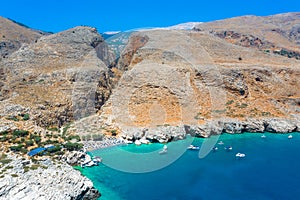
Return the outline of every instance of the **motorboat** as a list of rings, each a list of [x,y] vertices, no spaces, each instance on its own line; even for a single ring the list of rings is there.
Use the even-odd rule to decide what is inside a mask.
[[[218,146],[217,148],[216,146],[212,148],[213,151],[217,151],[218,150]]]
[[[264,134],[260,137],[262,138],[266,138],[266,136]]]
[[[189,150],[199,150],[201,148],[199,146],[190,145],[190,146],[186,148]]]
[[[168,149],[167,145],[164,145],[163,148],[159,153],[160,154],[166,154],[167,153],[167,149]]]
[[[294,136],[290,135],[289,134],[288,139],[292,139],[293,137]]]
[[[221,141],[217,143],[220,145],[224,145],[223,141]]]
[[[238,158],[242,158],[246,156],[244,153],[237,153],[236,156]]]
[[[226,151],[231,151],[233,149],[232,146],[228,146],[224,148]]]
[[[166,154],[167,153],[167,149],[164,149],[160,151],[159,154]]]

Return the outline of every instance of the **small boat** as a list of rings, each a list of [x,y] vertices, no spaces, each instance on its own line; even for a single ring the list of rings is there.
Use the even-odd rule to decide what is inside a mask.
[[[217,143],[220,145],[224,145],[223,141],[221,141]]]
[[[217,148],[216,146],[212,148],[213,151],[217,151],[218,150],[218,146]]]
[[[260,137],[262,138],[266,138],[266,136],[264,134]]]
[[[242,158],[246,156],[245,154],[241,153],[237,153],[236,156],[238,158]]]
[[[96,157],[93,157],[92,161],[96,164],[98,165],[98,164],[102,162],[102,158],[98,156],[94,156]]]
[[[290,135],[289,134],[288,139],[292,139],[293,137],[294,136]]]
[[[159,154],[166,154],[167,153],[167,149],[164,149],[160,151]]]
[[[199,146],[190,145],[190,146],[186,148],[189,150],[199,150],[201,148]]]
[[[226,151],[231,151],[233,149],[232,146],[228,146],[224,148]]]
[[[167,153],[167,149],[168,149],[167,145],[164,145],[163,148],[159,153],[160,154],[166,154]]]

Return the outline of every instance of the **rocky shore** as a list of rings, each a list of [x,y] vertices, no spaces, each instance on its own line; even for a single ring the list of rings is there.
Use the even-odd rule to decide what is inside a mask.
[[[222,133],[237,134],[248,132],[253,133],[262,132],[281,133],[300,132],[300,121],[297,117],[289,119],[281,118],[276,118],[254,119],[249,119],[242,121],[237,119],[225,118],[221,120],[210,120],[203,124],[193,125],[169,126],[159,126],[147,129],[145,128],[138,128],[127,130],[122,132],[121,138],[130,142],[139,141],[159,142],[162,143],[184,139],[187,134],[198,137],[202,137],[206,138],[212,135],[217,135]]]
[[[0,167],[1,172],[0,191],[0,200],[5,200],[12,199],[16,200],[27,199],[38,200],[63,199],[67,200],[76,199],[97,199],[100,195],[98,191],[93,187],[93,183],[88,179],[82,176],[79,171],[73,169],[71,166],[61,162],[56,161],[52,161],[48,158],[35,163],[22,157],[10,154],[7,153],[6,162],[1,162]]]
[[[83,141],[84,148],[88,151],[110,147],[112,146],[125,145],[129,142],[121,138],[117,138],[113,137],[111,138],[107,138],[101,141]]]

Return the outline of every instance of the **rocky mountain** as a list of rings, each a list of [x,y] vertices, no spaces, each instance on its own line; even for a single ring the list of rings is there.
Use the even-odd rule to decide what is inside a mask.
[[[226,41],[240,46],[256,48],[264,51],[273,53],[292,58],[300,59],[299,50],[300,46],[300,13],[286,13],[266,17],[252,16],[247,16],[239,17],[223,20],[207,23],[200,24],[195,27],[195,30],[209,32],[209,33],[226,40]]]
[[[299,91],[299,52],[298,35],[299,13],[288,13],[268,17],[246,16],[206,23],[193,24],[194,30],[182,30],[158,29],[119,33],[105,40],[98,34],[96,29],[88,27],[78,27],[55,34],[41,37],[33,43],[23,45],[20,49],[1,61],[1,111],[3,120],[12,115],[28,112],[33,123],[27,127],[35,125],[42,127],[60,127],[67,123],[87,117],[83,122],[95,132],[111,133],[111,131],[121,133],[130,127],[137,128],[203,124],[210,120],[228,118],[244,121],[248,119],[284,118],[299,114],[300,95]]]
[[[9,105],[20,105],[24,108],[29,110],[31,117],[39,126],[46,127],[53,126],[60,127],[65,123],[87,114],[82,112],[94,112],[92,111],[83,111],[84,103],[73,105],[72,101],[79,101],[84,98],[83,102],[90,98],[86,93],[89,89],[84,83],[92,85],[99,85],[95,91],[91,91],[92,99],[98,98],[97,104],[98,108],[105,102],[103,102],[108,96],[110,87],[107,78],[108,69],[102,61],[98,59],[95,47],[103,41],[102,37],[97,33],[96,29],[87,27],[78,27],[56,34],[41,37],[35,43],[25,44],[17,51],[13,53],[1,62],[1,69],[5,72],[2,74],[1,97],[5,109]],[[13,113],[2,111],[6,115],[13,115]],[[80,71],[79,75],[76,74]]]
[[[0,59],[9,55],[13,52],[19,49],[22,45],[23,44],[28,44],[34,42],[39,38],[44,35],[50,34],[42,31],[38,31],[31,29],[28,27],[22,24],[6,18],[0,17]]]
[[[0,134],[22,129],[39,136],[44,142],[53,131],[62,136],[73,133],[79,134],[83,140],[103,138],[103,135],[134,140],[166,142],[183,138],[188,134],[207,137],[213,134],[269,131],[279,133],[300,131],[300,56],[299,35],[300,13],[287,13],[268,17],[246,16],[206,23],[192,24],[193,29],[189,31],[185,28],[157,29],[118,33],[104,39],[95,28],[80,26],[61,32],[49,35],[26,28],[4,18],[0,18],[1,57],[0,66]],[[21,170],[16,172],[18,177],[5,176],[5,182],[1,181],[0,196],[9,197],[16,194],[23,198],[24,194],[16,182],[30,184]],[[79,187],[83,193],[90,191],[92,184],[78,175],[74,181],[70,176],[62,180],[53,178],[53,181],[66,183],[68,187]],[[45,177],[57,170],[56,166],[48,166],[50,170],[38,170]],[[25,187],[26,191],[41,195],[42,186],[31,190]],[[79,197],[76,191],[69,191],[68,195],[70,199]],[[8,149],[5,142],[0,144],[1,148]],[[38,181],[44,181],[30,174]],[[79,181],[84,184],[72,184]],[[15,193],[9,193],[11,187]],[[15,162],[21,162],[19,158]]]

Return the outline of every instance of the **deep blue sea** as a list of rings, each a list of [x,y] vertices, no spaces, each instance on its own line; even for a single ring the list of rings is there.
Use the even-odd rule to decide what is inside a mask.
[[[132,152],[141,154],[157,150],[162,149],[163,144],[154,144],[138,146],[132,145],[120,147],[113,147],[108,149],[95,151],[91,154],[103,157],[104,164],[95,167],[85,168],[81,170],[83,174],[93,181],[94,185],[102,194],[99,200],[117,200],[121,199],[128,200],[190,200],[213,199],[248,200],[300,199],[300,133],[293,133],[293,139],[288,139],[288,134],[276,134],[264,133],[267,138],[261,138],[262,134],[256,133],[246,133],[236,135],[222,134],[217,140],[223,141],[224,145],[215,144],[219,149],[215,152],[210,152],[204,159],[199,159],[198,155],[198,151],[187,151],[178,159],[168,166],[157,171],[146,173],[127,173],[110,168],[105,165],[105,158],[116,155],[120,152]],[[170,147],[167,154],[162,155],[154,154],[166,159],[175,147],[181,145],[185,141],[178,141],[167,145]],[[192,144],[200,146],[205,139],[195,138]],[[235,155],[239,152],[245,153],[246,157],[238,160]],[[224,146],[232,146],[232,151],[225,151]]]

